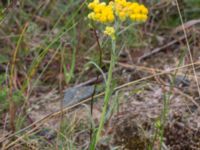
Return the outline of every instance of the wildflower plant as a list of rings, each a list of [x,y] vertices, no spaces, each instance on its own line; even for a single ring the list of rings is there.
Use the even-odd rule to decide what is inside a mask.
[[[103,127],[105,120],[106,113],[109,101],[112,91],[111,86],[112,88],[112,74],[113,70],[116,60],[117,56],[116,49],[116,42],[118,30],[120,30],[119,25],[126,21],[129,22],[144,22],[147,20],[148,16],[148,9],[142,4],[140,4],[136,2],[130,2],[126,0],[113,0],[107,3],[106,2],[102,2],[99,0],[94,0],[88,4],[88,8],[92,11],[88,14],[88,18],[92,21],[97,24],[102,24],[104,29],[103,28],[103,33],[109,37],[110,37],[112,45],[111,58],[110,65],[108,73],[108,76],[106,80],[106,87],[104,100],[104,104],[98,129],[96,133],[93,137],[92,144],[91,142],[90,149],[94,150],[98,141],[100,137],[101,131]]]

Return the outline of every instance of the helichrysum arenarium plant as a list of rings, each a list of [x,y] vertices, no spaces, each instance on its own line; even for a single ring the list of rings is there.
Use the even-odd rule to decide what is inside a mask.
[[[102,24],[104,28],[104,29],[103,33],[109,37],[111,38],[112,48],[110,65],[108,73],[108,77],[106,80],[106,88],[104,100],[104,104],[98,129],[96,133],[93,137],[92,144],[91,142],[90,149],[94,150],[98,141],[100,137],[101,131],[103,127],[105,121],[105,117],[110,97],[111,93],[112,93],[111,89],[112,85],[112,74],[113,70],[116,60],[117,55],[116,52],[116,42],[117,34],[115,33],[119,32],[120,28],[119,29],[120,24],[124,22],[129,20],[129,22],[144,22],[147,20],[148,16],[148,9],[143,5],[136,2],[130,2],[126,0],[115,0],[108,2],[110,3],[102,2],[99,0],[94,0],[88,4],[88,8],[92,11],[88,14],[88,18],[94,22],[98,24]]]

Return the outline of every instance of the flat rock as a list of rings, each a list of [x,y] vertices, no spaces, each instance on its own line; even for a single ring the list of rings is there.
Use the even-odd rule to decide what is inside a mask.
[[[92,85],[93,86],[88,86],[74,87],[66,89],[64,93],[64,100],[63,102],[64,106],[68,106],[74,104],[83,100],[91,96],[92,96],[92,95],[94,91],[94,86]]]

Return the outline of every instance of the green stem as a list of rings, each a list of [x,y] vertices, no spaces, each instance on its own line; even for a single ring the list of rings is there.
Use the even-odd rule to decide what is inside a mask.
[[[108,73],[108,78],[106,82],[106,88],[104,100],[104,104],[103,109],[101,115],[101,117],[98,129],[93,141],[90,147],[90,150],[95,150],[96,144],[98,143],[100,136],[101,132],[105,122],[105,118],[109,102],[112,91],[111,92],[112,88],[112,75],[113,69],[115,65],[116,57],[115,59],[116,55],[115,53],[116,45],[116,41],[114,40],[112,40],[112,49],[110,65]]]

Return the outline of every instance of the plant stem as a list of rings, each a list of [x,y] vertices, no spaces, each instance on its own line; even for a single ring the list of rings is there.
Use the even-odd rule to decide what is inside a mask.
[[[116,47],[116,41],[114,40],[112,40],[112,45],[111,60],[108,73],[108,78],[106,82],[106,88],[104,100],[104,104],[103,109],[101,115],[101,117],[98,129],[94,139],[90,148],[90,150],[95,150],[96,144],[97,144],[100,137],[101,132],[104,125],[105,119],[106,114],[110,98],[112,91],[111,92],[112,88],[112,75],[113,69],[115,65],[116,57],[115,51]]]

